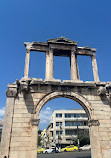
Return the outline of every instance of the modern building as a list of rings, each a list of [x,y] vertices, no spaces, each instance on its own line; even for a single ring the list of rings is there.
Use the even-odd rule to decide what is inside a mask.
[[[59,146],[63,147],[67,145],[74,144],[74,143],[77,138],[77,134],[80,130],[84,132],[87,131],[89,131],[88,123],[88,119],[87,115],[84,110],[80,109],[74,110],[55,110],[52,115],[50,124],[49,125],[47,128],[46,134],[49,138],[49,143],[54,146]]]

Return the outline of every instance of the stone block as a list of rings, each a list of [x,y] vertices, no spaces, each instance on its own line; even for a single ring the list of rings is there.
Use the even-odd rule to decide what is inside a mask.
[[[102,125],[102,123],[105,124],[110,124],[111,125],[111,119],[107,119],[103,120],[102,118],[102,120],[100,119],[99,121]],[[110,127],[111,127],[111,126],[110,126]]]
[[[99,95],[87,95],[87,96],[83,94],[83,96],[87,98],[89,101],[90,102],[100,101],[101,99]]]
[[[80,80],[76,79],[78,80],[64,80],[61,82],[69,84],[76,83],[84,83],[82,82],[84,81]]]
[[[31,113],[23,113],[22,116],[24,119],[25,117],[30,118],[31,117]]]
[[[110,119],[110,115],[106,115],[100,114],[98,115],[96,115],[99,120],[107,120],[108,119],[109,120]]]
[[[33,93],[32,95],[34,99],[39,99],[43,98],[46,94],[47,93]]]
[[[111,127],[111,124],[107,123],[101,123],[99,127]]]
[[[102,157],[105,158],[111,158],[111,149],[102,149]]]
[[[25,118],[17,117],[19,118],[14,117],[13,120],[14,123],[26,123],[30,122],[30,118]]]
[[[23,114],[14,114],[14,118],[19,118],[20,117],[21,118]]]
[[[14,109],[14,114],[19,114],[32,113],[33,111],[33,109]]]
[[[96,104],[99,105],[97,104],[101,105],[100,104],[104,106],[107,105],[109,106],[109,102],[108,101],[104,101],[97,99],[99,100],[94,100],[90,101],[92,105],[93,103],[94,105]]]
[[[11,147],[15,147],[13,146],[17,147],[21,147],[19,146],[24,147],[30,147],[31,145],[30,140],[29,142],[27,141],[25,142],[17,142],[11,143]]]
[[[24,131],[20,132],[19,130],[17,131],[13,131],[12,133],[12,137],[17,137],[21,136],[19,137],[26,136],[31,136],[31,132],[27,131],[29,132],[22,132]]]
[[[17,105],[13,108],[16,109],[33,109],[34,107],[34,105]]]
[[[21,143],[25,142],[29,142],[30,140],[30,136],[28,137],[24,136],[26,137],[22,136],[24,137],[13,137],[12,136],[11,143],[17,142],[21,142]]]
[[[42,78],[32,78],[32,82],[31,80],[30,84],[39,84],[43,81]]]
[[[104,141],[105,140],[106,141],[110,141],[111,139],[110,140],[109,136],[100,136],[100,141]]]
[[[99,132],[110,132],[110,131],[109,127],[99,127]]]
[[[111,141],[103,140],[105,141],[100,141],[101,147],[104,147],[111,146]]]
[[[14,146],[9,149],[12,151],[30,151],[30,146]]]
[[[94,114],[97,115],[109,115],[110,117],[111,112],[109,111],[104,111],[94,110]]]
[[[108,132],[99,132],[99,136],[102,137],[108,137]]]
[[[26,127],[30,127],[30,123],[13,123],[13,127],[21,127],[19,128]]]
[[[18,151],[11,151],[10,154],[10,158],[30,158],[34,156],[32,155],[31,157],[30,152],[31,151],[20,151],[22,152]]]

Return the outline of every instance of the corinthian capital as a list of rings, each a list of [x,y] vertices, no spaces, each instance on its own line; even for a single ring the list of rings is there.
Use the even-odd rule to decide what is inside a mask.
[[[32,43],[25,42],[24,44],[25,44],[27,52],[28,51],[30,51],[32,47]]]

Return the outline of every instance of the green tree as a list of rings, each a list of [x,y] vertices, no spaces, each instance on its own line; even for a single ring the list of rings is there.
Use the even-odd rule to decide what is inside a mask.
[[[41,146],[41,136],[38,136],[38,146]]]
[[[90,144],[89,131],[90,130],[84,129],[79,129],[78,127],[78,137],[75,142],[76,146],[77,144],[77,140],[79,137],[80,146],[84,146],[85,145]]]
[[[43,131],[39,130],[38,133],[38,146],[41,146],[41,132]]]

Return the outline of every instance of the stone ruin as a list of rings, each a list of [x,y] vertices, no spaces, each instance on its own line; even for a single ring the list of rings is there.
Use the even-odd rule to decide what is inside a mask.
[[[91,147],[91,154],[92,158],[111,158],[111,82],[100,82],[98,74],[96,59],[96,49],[88,47],[78,47],[77,42],[61,37],[59,38],[49,40],[45,43],[41,42],[34,42],[30,43],[26,42],[24,43],[26,47],[26,55],[24,76],[21,80],[17,80],[12,84],[8,84],[8,89],[6,93],[7,97],[2,137],[1,146],[1,158],[37,158],[37,144],[39,117],[39,113],[41,109],[46,103],[52,99],[60,97],[64,97],[69,98],[79,103],[85,110],[88,116],[89,127]],[[46,52],[46,75],[45,80],[38,78],[29,78],[29,68],[30,52],[33,51]],[[53,74],[53,56],[66,56],[70,58],[70,72],[71,76],[70,80],[62,80],[64,81],[54,79]],[[89,56],[91,58],[94,78],[94,81],[90,81],[84,82],[80,80],[79,73],[77,58],[78,54],[79,55]]]

